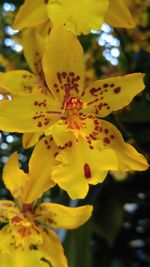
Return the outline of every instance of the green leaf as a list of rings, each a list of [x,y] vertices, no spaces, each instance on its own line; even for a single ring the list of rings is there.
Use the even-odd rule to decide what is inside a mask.
[[[85,267],[90,267],[92,266],[91,261],[91,249],[90,245],[91,235],[91,228],[92,224],[91,220],[76,230],[68,231],[67,234],[66,238],[64,242],[65,253],[68,259],[68,263],[69,267],[78,267],[76,266]]]

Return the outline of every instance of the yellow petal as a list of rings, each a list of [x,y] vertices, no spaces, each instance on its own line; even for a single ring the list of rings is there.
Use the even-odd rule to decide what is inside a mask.
[[[88,143],[84,139],[80,138],[77,143],[72,143],[68,149],[64,149],[56,158],[61,164],[54,168],[52,172],[52,179],[62,188],[67,191],[67,192],[72,199],[80,198],[84,198],[87,194],[89,189],[88,183],[93,184],[102,183],[107,174],[108,170],[118,170],[118,162],[115,154],[111,149],[100,151],[95,147],[92,149],[89,148]]]
[[[116,154],[118,158],[119,163],[119,167],[118,171],[124,172],[125,171],[143,171],[147,169],[148,167],[148,163],[146,159],[142,154],[138,153],[134,147],[124,141],[122,136],[119,130],[112,124],[106,121],[101,120],[102,130],[100,134],[100,137],[103,141],[104,147],[113,149]]]
[[[6,94],[7,92],[7,90],[2,87],[2,82],[4,74],[5,73],[0,72],[0,94]]]
[[[124,28],[134,28],[136,26],[133,18],[128,8],[124,2],[123,0],[109,0],[110,4],[105,16],[105,21],[113,27]]]
[[[29,1],[31,0],[25,0],[24,5],[22,5],[20,9],[15,18],[15,20],[13,26],[14,29],[22,29],[26,27],[35,26],[33,25],[38,25],[48,19],[46,11],[46,7],[43,0]]]
[[[70,143],[68,142],[72,141],[74,135],[73,132],[70,131],[65,123],[61,120],[60,120],[54,124],[49,128],[46,131],[45,129],[45,134],[48,135],[52,135],[57,146],[65,146],[63,145]]]
[[[79,94],[83,90],[84,72],[83,50],[79,42],[76,38],[72,33],[67,31],[64,27],[54,27],[51,32],[49,40],[48,40],[46,48],[43,59],[43,67],[45,75],[46,81],[50,89],[57,99],[62,103],[71,96],[75,96]]]
[[[38,141],[43,132],[41,131],[33,133],[24,133],[22,139],[23,147],[26,149],[31,147],[35,145]]]
[[[69,207],[66,207],[62,205],[50,203],[42,203],[36,210],[35,215],[38,222],[41,222],[46,224],[50,224],[50,226],[57,229],[61,228],[72,229],[76,228],[83,224],[90,218],[93,208],[91,205],[88,205],[80,207],[73,208]]]
[[[2,251],[4,253],[10,253],[12,248],[10,244],[12,240],[11,241],[12,235],[12,226],[9,224],[7,224],[7,225],[3,227],[0,231],[0,241],[1,239],[0,246],[0,251]],[[16,233],[15,230],[13,234],[16,239]]]
[[[38,245],[39,250],[43,253],[46,259],[48,259],[53,267],[68,267],[68,265],[66,257],[65,257],[63,248],[58,237],[54,232],[49,229],[45,229],[44,227],[43,232],[43,244],[39,246]]]
[[[61,1],[50,1],[47,5],[47,9],[48,15],[53,25],[65,25],[66,28],[79,36],[82,32],[83,34],[87,34],[92,30],[98,30],[101,26],[101,25],[104,20],[104,16],[106,11],[108,7],[108,0],[103,0],[99,1],[95,0],[91,1],[87,0],[80,0],[72,1],[68,0],[65,0]]]
[[[28,95],[30,94],[41,90],[41,86],[39,77],[34,75],[31,73],[27,71],[22,70],[18,70],[16,71],[10,71],[2,74],[0,78],[0,85],[9,92],[11,96],[21,96]]]
[[[41,260],[43,256],[43,255],[40,251],[36,250],[23,250],[25,251],[19,250],[14,250],[13,252],[7,253],[0,253],[0,261],[1,267],[10,267],[10,261],[11,263],[11,267],[47,267],[49,266],[48,263],[45,262]]]
[[[32,29],[27,29],[23,34],[23,40],[24,54],[27,61],[29,65],[33,72],[38,74],[41,75],[42,71],[42,67],[41,63],[46,41],[46,38],[43,38],[38,32],[38,28],[30,28]]]
[[[54,98],[50,96],[48,97],[42,94],[32,94],[26,96],[18,97],[12,100],[8,101],[2,101],[0,104],[0,120],[1,130],[7,131],[10,132],[36,132],[41,130],[41,131],[47,128],[57,121],[58,119],[57,110],[59,113],[58,104],[54,99]]]
[[[21,199],[22,197],[23,190],[25,186],[28,182],[29,178],[27,174],[22,170],[19,167],[18,155],[17,152],[14,152],[9,158],[7,162],[4,167],[3,174],[3,179],[6,186],[11,192],[15,199],[16,198]]]
[[[20,225],[8,224],[1,229],[0,234],[0,240],[2,241],[0,244],[0,250],[6,253],[12,253],[17,250],[15,249],[22,250],[26,250],[30,249],[32,245],[37,245],[42,244],[43,240],[41,229],[34,226],[34,228],[29,228],[28,234],[25,235],[25,227]],[[27,227],[26,230],[28,230]],[[38,234],[37,232],[38,230]]]
[[[55,184],[51,179],[50,175],[52,168],[56,165],[55,154],[57,152],[57,148],[54,142],[51,137],[45,137],[47,138],[42,138],[35,147],[31,156],[29,163],[29,176],[30,180],[29,181],[28,186],[26,186],[24,196],[24,202],[26,203],[30,203],[34,201],[37,198],[41,197],[42,194],[49,189],[55,185]]]
[[[2,222],[6,222],[10,220],[16,215],[20,213],[19,209],[16,206],[14,202],[7,200],[0,200],[0,221]]]
[[[134,97],[144,89],[143,76],[145,76],[141,73],[133,73],[135,74],[130,74],[120,77],[116,77],[103,80],[99,80],[92,83],[90,87],[88,87],[83,98],[83,100],[87,102],[87,106],[86,111],[87,113],[92,112],[93,112],[101,117],[107,116],[109,114],[114,111],[116,111],[124,107],[130,103]]]

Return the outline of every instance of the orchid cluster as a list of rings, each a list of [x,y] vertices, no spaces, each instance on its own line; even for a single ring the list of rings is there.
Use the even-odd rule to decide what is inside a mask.
[[[145,171],[148,167],[147,159],[131,145],[125,142],[119,130],[110,122],[103,118],[130,104],[133,98],[144,90],[143,73],[135,73],[94,81],[86,86],[84,59],[84,52],[78,38],[81,33],[85,35],[92,30],[99,30],[104,21],[113,27],[132,28],[136,26],[135,21],[124,0],[78,0],[74,1],[66,0],[26,0],[18,11],[13,25],[13,29],[22,30],[22,41],[25,57],[31,71],[25,70],[11,70],[0,74],[0,91],[11,96],[0,101],[0,129],[9,132],[23,133],[23,148],[34,147],[29,163],[28,174],[19,168],[18,155],[16,151],[12,154],[4,167],[3,174],[4,183],[14,197],[14,201],[6,200],[0,200],[0,221],[6,223],[0,232],[0,237],[3,241],[0,246],[2,266],[6,266],[8,261],[12,260],[12,266],[20,266],[19,256],[26,266],[48,266],[48,262],[54,267],[67,267],[68,265],[62,246],[55,230],[62,228],[69,229],[77,228],[90,218],[93,207],[89,205],[78,207],[68,207],[58,204],[40,202],[39,206],[37,199],[41,198],[44,192],[48,191],[57,184],[62,189],[66,191],[71,199],[84,199],[89,191],[89,186],[103,182],[109,171],[123,172],[132,171]]]

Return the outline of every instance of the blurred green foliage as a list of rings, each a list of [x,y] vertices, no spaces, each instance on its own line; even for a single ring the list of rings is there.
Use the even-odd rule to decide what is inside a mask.
[[[92,187],[86,199],[78,202],[70,201],[66,193],[57,187],[43,195],[44,199],[67,205],[94,204],[93,218],[83,226],[74,231],[60,232],[60,236],[64,241],[65,252],[69,260],[70,267],[138,267],[146,267],[150,266],[150,184],[150,171],[140,173],[133,173],[127,174],[126,180],[118,181],[110,174],[102,185]],[[150,54],[141,47],[136,51],[133,49],[134,45],[134,41],[126,30],[112,30],[111,35],[120,41],[118,49],[120,53],[117,59],[118,63],[114,66],[106,59],[104,51],[112,50],[112,46],[106,42],[103,46],[98,44],[98,40],[103,32],[96,33],[85,36],[81,36],[80,39],[85,51],[89,55],[88,66],[89,69],[93,68],[95,77],[101,77],[117,75],[121,73],[128,73],[140,71],[146,73],[145,82],[146,88],[143,94],[137,96],[130,106],[119,112],[108,117],[122,132],[125,139],[131,143],[149,158],[150,154]],[[5,42],[6,38],[19,41],[19,34],[13,35],[9,35],[6,30],[6,26],[11,25],[16,11],[23,1],[19,0],[8,0],[7,2],[15,5],[15,11],[8,11],[4,10],[3,5],[6,1],[0,1],[0,55],[4,56],[12,64],[12,68],[28,68],[23,55],[22,51],[17,52]],[[19,156],[22,168],[27,169],[27,165],[32,149],[24,150],[21,144],[21,134],[7,133],[0,131],[0,172],[2,177],[2,172],[3,166],[10,154],[16,150],[19,152]],[[2,180],[0,180],[0,199],[11,198],[9,193],[4,186]],[[6,65],[0,62],[0,71],[7,70]],[[144,34],[145,28],[139,27],[140,31]],[[150,25],[146,25],[148,30]]]

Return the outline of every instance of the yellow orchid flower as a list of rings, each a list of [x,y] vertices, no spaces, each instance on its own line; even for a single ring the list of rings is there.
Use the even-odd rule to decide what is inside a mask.
[[[3,178],[5,185],[11,192],[15,199],[15,202],[8,200],[0,200],[0,221],[7,223],[0,231],[1,244],[0,249],[3,253],[9,254],[13,253],[15,257],[18,254],[28,257],[27,262],[32,263],[32,256],[37,257],[41,254],[45,258],[55,267],[68,267],[67,260],[64,254],[60,241],[55,232],[51,230],[51,228],[58,229],[62,228],[69,229],[73,229],[78,227],[87,221],[91,215],[92,211],[92,206],[88,205],[74,208],[66,207],[62,205],[50,203],[41,203],[37,208],[34,202],[35,198],[32,197],[37,189],[42,190],[39,186],[39,176],[40,178],[42,187],[44,173],[48,171],[46,168],[39,172],[39,164],[42,165],[39,161],[37,162],[37,151],[35,151],[30,160],[29,167],[29,175],[28,175],[18,168],[18,160],[17,153],[12,154],[4,167]],[[35,247],[39,252],[34,251]],[[40,160],[44,162],[41,156]],[[32,198],[33,202],[29,203]],[[37,256],[33,254],[38,253]],[[29,265],[34,267],[35,265]],[[36,182],[35,179],[35,174],[36,176]]]
[[[10,101],[3,101],[0,105],[0,121],[1,129],[10,132],[36,132],[43,131],[47,136],[52,135],[59,150],[58,154],[55,158],[60,164],[52,169],[52,179],[61,187],[68,192],[71,198],[84,198],[88,192],[89,184],[96,184],[103,181],[107,174],[108,170],[116,171],[141,170],[147,169],[148,164],[145,158],[140,154],[130,145],[124,142],[120,132],[111,123],[101,120],[96,117],[103,117],[108,115],[114,111],[116,111],[129,104],[135,95],[139,93],[144,89],[143,74],[139,73],[131,74],[122,77],[118,77],[95,81],[88,88],[84,89],[84,60],[82,47],[73,34],[65,29],[65,27],[58,26],[52,29],[46,48],[43,59],[43,67],[46,83],[51,92],[50,96],[38,93],[24,96],[20,96]],[[41,145],[41,154],[43,154],[42,149]]]
[[[21,29],[27,27],[38,25],[46,21],[50,21],[53,26],[60,25],[64,25],[67,29],[72,31],[74,34],[79,35],[82,33],[87,34],[92,30],[99,30],[101,26],[104,21],[110,23],[110,25],[117,27],[133,28],[135,25],[130,12],[125,4],[123,0],[86,0],[78,0],[74,1],[66,0],[51,0],[53,1],[45,0],[39,0],[35,1],[25,0],[24,5],[20,9],[15,19],[14,26],[13,24],[14,29]]]

